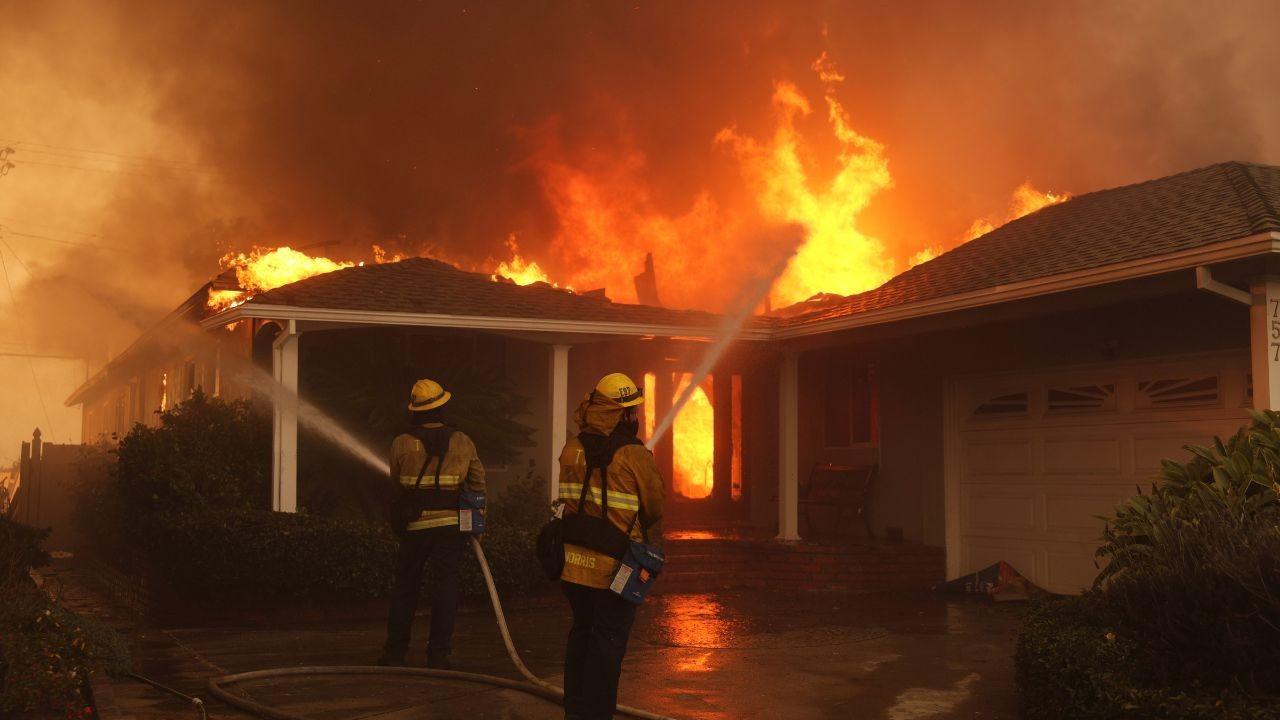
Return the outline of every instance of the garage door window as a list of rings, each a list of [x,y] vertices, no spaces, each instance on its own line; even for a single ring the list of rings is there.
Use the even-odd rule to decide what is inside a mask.
[[[1219,404],[1219,378],[1215,375],[1205,376],[1143,380],[1138,383],[1138,391],[1137,406],[1141,408],[1159,408],[1213,406]]]
[[[1049,387],[1047,395],[1047,412],[1054,414],[1084,412],[1103,412],[1116,410],[1115,384],[1099,384],[1063,387]]]
[[[978,417],[996,417],[1021,414],[1027,414],[1029,410],[1029,394],[1026,390],[1021,392],[1003,394],[992,397],[980,404],[974,409],[973,414]]]

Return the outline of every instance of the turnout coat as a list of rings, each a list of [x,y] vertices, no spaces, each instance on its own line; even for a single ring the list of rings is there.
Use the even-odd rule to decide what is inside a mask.
[[[640,444],[625,444],[618,448],[607,468],[607,518],[613,526],[624,532],[632,526],[631,539],[657,546],[662,546],[662,527],[663,483],[652,452]],[[593,472],[583,508],[578,507],[588,466],[585,447],[575,436],[567,442],[560,455],[560,498],[565,504],[564,513],[583,512],[599,516],[601,512],[600,472]],[[592,588],[608,588],[620,565],[618,560],[596,550],[566,543],[563,580]],[[578,408],[575,417],[582,432],[607,437],[614,432],[624,408],[611,400],[597,394],[593,403],[590,394]]]

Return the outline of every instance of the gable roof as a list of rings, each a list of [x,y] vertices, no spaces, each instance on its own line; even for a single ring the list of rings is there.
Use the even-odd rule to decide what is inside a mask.
[[[802,311],[804,303],[792,307],[792,315],[781,322],[782,327],[799,329],[825,322],[881,310],[1173,254],[1266,233],[1280,232],[1280,167],[1234,162],[1227,162],[1132,185],[1088,193],[1024,216],[897,276],[876,289],[833,302],[822,302],[814,311]]]
[[[636,330],[622,334],[642,334],[651,328],[682,328],[701,332],[719,327],[723,316],[708,312],[616,303],[601,296],[561,290],[542,283],[522,286],[484,274],[461,270],[445,262],[427,258],[412,258],[392,263],[350,267],[314,276],[257,295],[228,312],[251,316],[263,311],[274,317],[283,309],[307,309],[342,313],[524,320],[574,324],[585,327],[630,326]],[[769,318],[752,318],[749,328],[767,329],[773,321]]]

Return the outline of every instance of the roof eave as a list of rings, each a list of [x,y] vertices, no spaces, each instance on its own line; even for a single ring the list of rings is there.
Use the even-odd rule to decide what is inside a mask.
[[[479,330],[511,331],[631,336],[678,336],[702,338],[714,338],[718,333],[718,327],[665,324],[646,324],[530,318],[458,315],[333,309],[254,303],[250,302],[222,311],[203,320],[201,324],[204,329],[211,329],[249,318],[341,323],[356,325],[387,325],[456,328]],[[738,332],[738,338],[744,340],[767,341],[773,338],[771,328],[749,328]]]
[[[1176,253],[1162,255],[1003,285],[833,318],[802,321],[795,326],[779,328],[773,332],[773,339],[784,340],[905,320],[948,312],[975,308],[1154,275],[1215,263],[1280,252],[1280,232],[1269,231]]]

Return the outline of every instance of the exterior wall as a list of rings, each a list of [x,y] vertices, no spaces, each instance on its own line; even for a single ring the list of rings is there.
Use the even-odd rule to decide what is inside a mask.
[[[825,368],[857,358],[870,358],[878,369],[880,409],[880,474],[871,506],[872,527],[879,536],[888,528],[900,528],[906,539],[938,546],[945,544],[943,429],[944,386],[949,378],[971,374],[1019,371],[1226,350],[1247,350],[1249,346],[1248,310],[1205,293],[1187,293],[1083,311],[993,324],[974,324],[967,327],[808,352],[803,359],[801,396],[802,478],[814,462],[840,461],[874,451],[870,448],[827,449],[819,446],[823,403],[821,379]]]
[[[536,429],[532,436],[534,445],[523,450],[519,459],[506,466],[491,466],[486,470],[491,494],[499,493],[509,483],[523,478],[531,471],[535,477],[547,478],[550,471],[549,452],[545,450],[550,442],[550,429],[549,346],[525,340],[507,339],[504,347],[506,378],[529,398],[528,413],[515,419]]]
[[[224,376],[223,370],[236,358],[247,358],[251,342],[250,323],[242,322],[232,330],[216,330],[209,334],[210,344],[203,348],[193,348],[184,353],[156,351],[123,368],[116,368],[96,392],[82,403],[82,435],[84,443],[115,442],[136,424],[156,426],[161,405],[161,376],[168,374],[168,406],[172,406],[190,397],[198,387],[211,396],[248,397],[249,389]]]

